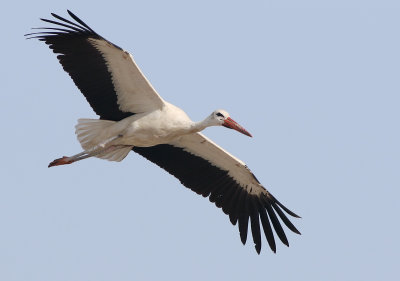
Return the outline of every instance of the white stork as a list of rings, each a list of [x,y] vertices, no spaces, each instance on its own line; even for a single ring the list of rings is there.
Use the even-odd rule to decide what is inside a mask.
[[[284,212],[294,217],[300,217],[288,209],[266,190],[243,162],[229,153],[199,132],[210,126],[223,126],[233,129],[251,137],[250,133],[230,118],[225,110],[217,110],[200,122],[193,122],[184,111],[161,98],[137,66],[131,54],[102,37],[71,12],[67,11],[72,21],[52,13],[56,20],[40,19],[56,26],[42,28],[40,32],[26,34],[27,38],[37,38],[47,44],[53,50],[62,66],[86,98],[93,109],[100,117],[99,119],[79,119],[76,128],[77,137],[84,151],[71,157],[64,156],[50,163],[48,167],[72,163],[90,157],[96,157],[113,161],[121,161],[132,150],[156,164],[180,180],[183,185],[213,202],[228,215],[233,226],[238,222],[238,226],[242,243],[246,244],[249,218],[253,239],[257,253],[261,251],[260,219],[267,240],[272,251],[276,252],[275,240],[270,221],[281,241],[289,247],[288,241],[278,217],[293,232],[301,234],[289,220]]]

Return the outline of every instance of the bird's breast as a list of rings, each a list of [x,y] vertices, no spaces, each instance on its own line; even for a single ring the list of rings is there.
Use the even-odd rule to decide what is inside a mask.
[[[185,118],[167,118],[168,116],[159,112],[149,113],[138,118],[133,118],[128,124],[128,125],[122,134],[123,136],[121,140],[122,144],[136,146],[147,147],[170,142],[188,133],[189,123]]]

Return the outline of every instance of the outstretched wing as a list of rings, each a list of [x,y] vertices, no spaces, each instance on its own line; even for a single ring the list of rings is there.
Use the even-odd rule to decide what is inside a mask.
[[[295,217],[299,217],[282,204],[263,187],[243,162],[230,154],[200,133],[183,136],[180,140],[170,144],[166,144],[145,148],[136,147],[132,149],[179,179],[183,185],[197,193],[209,198],[217,207],[222,208],[223,212],[228,215],[232,224],[238,224],[241,240],[245,245],[247,238],[249,217],[250,219],[251,229],[256,251],[260,254],[261,248],[261,232],[260,221],[271,250],[276,252],[276,246],[271,224],[279,238],[285,245],[289,245],[286,235],[281,225],[280,220],[291,230],[296,233],[300,234],[284,213]]]
[[[73,20],[69,20],[55,14],[51,14],[56,20],[41,19],[42,21],[56,25],[53,27],[38,28],[40,32],[26,34],[27,38],[37,38],[50,46],[64,69],[71,77],[76,85],[84,95],[95,112],[103,119],[118,121],[133,114],[154,110],[163,107],[164,101],[157,93],[142,73],[134,61],[132,55],[102,37],[71,12],[67,11]]]

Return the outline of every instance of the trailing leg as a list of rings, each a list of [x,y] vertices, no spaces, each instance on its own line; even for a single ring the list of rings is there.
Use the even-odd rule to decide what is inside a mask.
[[[60,158],[56,159],[49,164],[48,167],[70,164],[90,157],[97,157],[108,160],[113,161],[120,161],[125,158],[133,146],[125,145],[113,145],[112,142],[123,136],[119,135],[114,137],[113,137],[92,148],[79,153],[70,157],[64,156]]]

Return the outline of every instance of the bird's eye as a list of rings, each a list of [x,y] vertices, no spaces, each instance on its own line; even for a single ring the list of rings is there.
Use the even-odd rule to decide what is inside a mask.
[[[225,116],[219,112],[218,113],[217,111],[216,116],[223,117]]]

